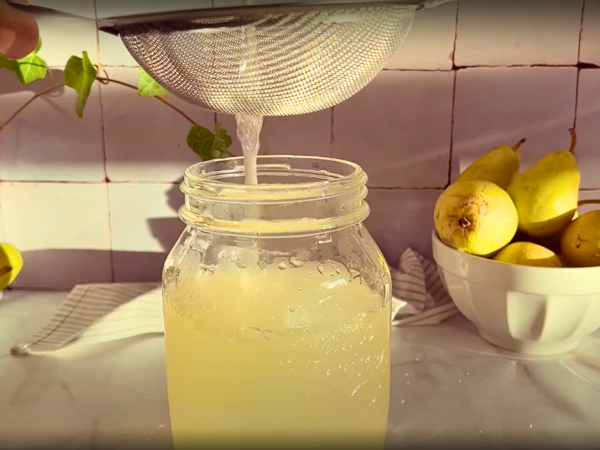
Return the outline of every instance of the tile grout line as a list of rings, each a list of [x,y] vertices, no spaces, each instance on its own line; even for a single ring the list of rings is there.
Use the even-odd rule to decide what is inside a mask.
[[[457,3],[455,22],[455,34],[452,63],[454,76],[453,79],[453,84],[452,103],[450,127],[450,142],[448,160],[448,164],[447,185],[449,186],[452,181],[452,173],[454,150],[454,140],[455,118],[455,111],[458,73],[455,62],[456,60],[457,45],[458,39],[458,33],[460,10],[460,2]]]
[[[104,180],[105,184],[109,182],[107,165],[108,165],[108,161],[106,149],[105,121],[104,118],[105,118],[103,100],[103,90],[102,85],[103,84],[99,83],[98,90],[99,99],[100,115],[100,122],[101,132],[102,148],[103,162]],[[102,58],[100,49],[99,34],[99,30],[96,26],[96,40],[98,59],[101,60]],[[94,16],[97,21],[97,0],[92,0],[93,4],[94,12]]]
[[[582,70],[579,64],[581,64],[581,54],[585,15],[587,0],[583,0],[582,4],[581,17],[579,38],[578,45],[578,51],[577,58],[578,66],[576,82],[575,95],[575,111],[573,123],[573,127],[576,131],[577,127],[577,121],[579,110],[579,102],[580,86],[581,76]]]
[[[456,63],[455,65],[456,59],[457,48],[458,38],[459,19],[460,11],[460,2],[457,2],[456,6],[455,27],[453,48],[452,59],[452,70],[455,71],[456,69]]]
[[[581,63],[581,55],[582,43],[584,28],[585,19],[586,5],[588,0],[583,0],[582,3],[581,15],[580,26],[580,30],[579,34],[578,45],[577,60],[578,64]]]
[[[114,256],[113,233],[112,226],[111,213],[110,184],[105,182],[106,190],[108,223],[109,239],[109,243],[110,247],[109,256],[111,272],[111,282],[115,282],[116,278],[116,270],[114,262]]]
[[[455,120],[456,98],[458,79],[458,73],[454,71],[453,84],[452,105],[450,127],[450,137],[449,156],[448,163],[447,186],[449,186],[452,182],[452,178],[453,158],[454,154]]]
[[[100,97],[101,123],[104,162],[104,170],[105,180],[104,184],[106,189],[108,230],[109,244],[110,282],[114,283],[116,279],[114,257],[113,232],[112,227],[111,212],[110,189],[110,180],[108,176],[108,160],[106,148],[105,117],[103,98],[103,87],[101,83],[99,87]],[[98,56],[101,61],[102,58],[99,39],[100,32],[96,26],[96,31],[98,50]],[[97,13],[97,0],[93,0],[95,17],[98,18]]]

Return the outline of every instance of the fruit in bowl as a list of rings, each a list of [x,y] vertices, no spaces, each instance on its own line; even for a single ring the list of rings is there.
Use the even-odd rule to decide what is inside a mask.
[[[529,266],[506,263],[461,252],[444,244],[434,231],[433,236],[433,252],[443,284],[460,312],[477,326],[480,334],[485,340],[496,346],[513,352],[538,355],[551,355],[571,351],[584,338],[600,328],[600,267],[584,268],[561,268]]]
[[[600,200],[579,202],[580,173],[575,159],[576,133],[570,129],[572,143],[569,150],[550,153],[528,170],[520,174],[514,169],[515,158],[487,158],[492,162],[501,163],[496,169],[514,176],[508,184],[503,176],[503,186],[490,187],[494,167],[478,164],[477,173],[481,180],[461,176],[439,198],[434,214],[433,253],[444,285],[459,310],[477,326],[482,337],[496,346],[519,353],[546,355],[562,353],[574,349],[582,339],[600,328],[600,210],[577,216],[577,204],[600,204]],[[477,200],[485,207],[471,208],[469,197],[475,190],[474,185],[485,187],[495,201]],[[466,232],[463,216],[468,218],[469,225]],[[475,233],[471,230],[486,230]]]

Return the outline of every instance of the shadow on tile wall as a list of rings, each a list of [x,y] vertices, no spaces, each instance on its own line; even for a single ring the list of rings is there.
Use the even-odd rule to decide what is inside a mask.
[[[179,184],[173,184],[165,193],[161,201],[165,201],[168,208],[172,213],[172,217],[148,217],[145,221],[148,236],[145,241],[150,240],[154,241],[153,247],[160,247],[161,251],[131,251],[113,250],[113,268],[115,281],[124,282],[160,281],[165,260],[167,256],[179,238],[185,226],[176,214],[183,203],[182,195],[179,189]],[[114,237],[120,230],[113,230]]]
[[[111,227],[100,223],[102,205],[96,202],[97,217],[78,217],[79,223],[69,225],[70,217],[61,217],[76,208],[68,206],[61,210],[61,203],[68,203],[57,188],[57,184],[53,183],[42,187],[50,197],[60,196],[56,205],[50,205],[49,210],[56,211],[57,218],[48,218],[45,230],[46,240],[55,243],[65,243],[83,248],[61,248],[50,245],[46,247],[38,243],[40,237],[32,234],[40,232],[41,228],[32,224],[23,226],[9,222],[9,236],[7,240],[23,250],[24,264],[23,271],[15,283],[14,288],[43,289],[70,289],[76,284],[117,281],[122,282],[160,282],[165,259],[184,229],[184,225],[177,216],[177,211],[183,202],[178,183],[171,185],[166,189],[161,185],[134,185],[118,184],[115,192],[120,198],[111,200]],[[28,189],[22,194],[9,196],[4,205],[11,207],[25,196],[29,199],[36,196],[37,190]],[[18,219],[24,223],[32,222],[29,203]],[[81,191],[81,185],[69,185],[65,195],[71,195],[72,189]],[[82,234],[95,233],[97,240],[82,239]],[[95,228],[90,228],[90,220],[97,222]],[[84,201],[92,202],[89,195],[84,195]],[[95,191],[102,185],[82,185],[93,186]],[[76,240],[74,244],[69,243],[70,238]],[[107,248],[90,248],[90,245]],[[17,184],[17,188],[22,188],[22,184]]]

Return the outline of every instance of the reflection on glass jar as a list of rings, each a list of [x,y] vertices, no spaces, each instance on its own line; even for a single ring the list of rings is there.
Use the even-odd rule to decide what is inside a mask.
[[[259,186],[244,186],[243,158],[235,158],[198,164],[187,170],[182,188],[187,200],[179,214],[188,226],[166,261],[163,280],[167,371],[170,410],[175,447],[182,449],[201,442],[212,447],[303,447],[312,444],[382,449],[385,437],[389,402],[391,279],[384,258],[362,223],[370,211],[366,203],[366,175],[356,164],[325,158],[265,156],[258,159]]]

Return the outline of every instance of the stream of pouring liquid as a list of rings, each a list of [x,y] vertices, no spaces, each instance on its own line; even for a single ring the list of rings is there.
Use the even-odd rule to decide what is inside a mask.
[[[244,156],[245,172],[245,184],[250,185],[258,185],[257,166],[257,158],[260,147],[260,135],[263,124],[263,116],[240,115],[236,115],[237,128],[237,132],[242,148]]]

